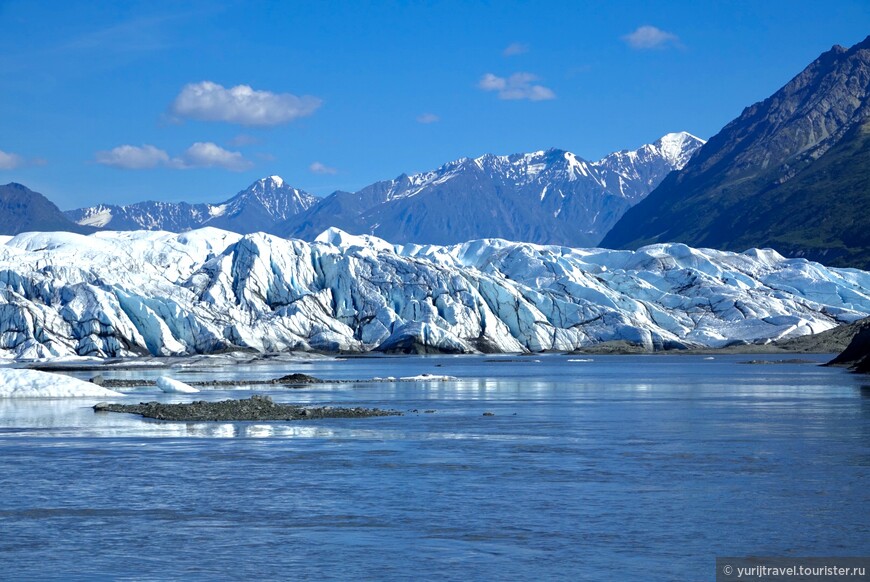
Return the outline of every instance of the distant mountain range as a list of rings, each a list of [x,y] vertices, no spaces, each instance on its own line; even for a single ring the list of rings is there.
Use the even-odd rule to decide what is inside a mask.
[[[602,246],[613,248],[634,248],[654,242],[682,242],[693,246],[742,251],[750,247],[771,247],[788,256],[801,256],[830,265],[870,268],[870,60],[870,37],[849,49],[837,45],[825,53],[771,97],[748,108],[707,143],[683,169],[668,176],[650,195],[627,212],[602,241]]]
[[[161,230],[181,232],[206,226],[210,226],[244,234],[261,231],[271,231],[274,225],[307,209],[319,201],[317,197],[287,185],[279,176],[271,176],[259,180],[225,202],[214,204],[197,204],[150,201],[121,206],[113,205],[103,205],[67,211],[66,216],[77,224],[111,230]]]
[[[333,225],[353,234],[375,234],[397,243],[451,243],[484,237],[578,246],[594,246],[626,210],[644,198],[672,170],[681,168],[704,142],[686,132],[669,134],[636,150],[615,152],[596,162],[588,162],[567,151],[553,149],[526,154],[464,158],[446,164],[436,170],[372,184],[355,193],[338,191],[322,199],[286,185],[278,175],[262,179],[226,202],[218,204],[146,202],[123,206],[103,205],[68,211],[65,216],[80,225],[115,230],[164,230],[180,232],[208,225],[244,234],[258,231],[311,240]]]
[[[353,234],[372,234],[394,243],[449,244],[485,237],[577,247],[634,248],[656,242],[681,242],[693,246],[740,251],[754,247],[772,247],[787,256],[803,257],[832,265],[870,269],[870,37],[852,48],[832,47],[772,96],[749,107],[707,143],[687,133],[673,133],[633,151],[620,151],[592,163],[560,149],[504,156],[490,155],[456,160],[431,171],[374,183],[356,192],[336,192],[322,199],[286,185],[277,175],[261,179],[226,202],[215,204],[148,202],[124,206],[102,205],[62,213],[42,196],[16,183],[0,187],[0,233],[12,234],[28,230],[70,230],[87,233],[96,229],[185,231],[209,225],[244,234],[263,231],[285,237],[311,240],[332,226]]]
[[[668,173],[683,166],[704,142],[698,138],[684,132],[669,134],[636,150],[613,153],[596,162],[588,162],[569,152],[557,149],[505,156],[487,155],[476,158],[464,158],[445,164],[436,170],[375,183],[355,193],[335,192],[316,205],[278,225],[275,232],[281,236],[310,240],[331,226],[356,234],[372,234],[395,243],[451,244],[481,237],[570,246],[595,246],[623,214],[652,191]]]

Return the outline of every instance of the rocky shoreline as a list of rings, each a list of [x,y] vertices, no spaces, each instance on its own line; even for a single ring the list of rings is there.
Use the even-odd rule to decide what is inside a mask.
[[[190,381],[184,382],[190,386],[201,387],[231,387],[265,385],[280,385],[292,388],[300,388],[308,385],[319,384],[349,382],[345,380],[325,380],[304,374],[294,373],[277,378],[267,379],[253,379]],[[158,381],[147,379],[120,379],[104,378],[99,375],[90,379],[90,382],[110,389],[119,388],[131,388],[143,386],[155,386]]]
[[[137,414],[150,419],[173,421],[289,421],[331,418],[361,418],[368,417],[401,416],[400,411],[358,407],[352,408],[331,407],[323,406],[319,407],[277,404],[268,396],[255,395],[248,399],[228,400],[215,402],[199,401],[189,403],[167,404],[154,401],[135,404],[98,403],[93,408],[96,413],[111,412]]]

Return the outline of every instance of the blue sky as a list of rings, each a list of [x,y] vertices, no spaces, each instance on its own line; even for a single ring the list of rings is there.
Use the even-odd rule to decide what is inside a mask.
[[[839,1],[827,7],[817,2],[425,2],[403,3],[347,2],[45,2],[0,2],[0,184],[15,180],[43,193],[64,209],[101,202],[124,203],[146,200],[222,201],[263,175],[279,174],[296,186],[322,196],[338,189],[355,190],[377,180],[434,168],[457,157],[561,147],[589,160],[655,140],[667,132],[685,130],[707,139],[750,104],[767,97],[833,44],[852,45],[870,34],[870,2]]]

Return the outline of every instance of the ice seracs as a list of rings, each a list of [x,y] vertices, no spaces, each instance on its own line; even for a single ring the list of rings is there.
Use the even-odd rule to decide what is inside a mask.
[[[291,350],[421,352],[516,352],[577,349],[600,342],[620,340],[653,349],[759,342],[820,331],[870,315],[870,274],[852,269],[832,269],[800,259],[786,259],[769,249],[730,253],[673,244],[653,245],[634,252],[537,245],[494,239],[477,240],[455,245],[394,245],[375,237],[328,229],[312,243],[260,233],[245,235],[209,228],[178,234],[159,232],[102,232],[88,236],[65,233],[28,233],[9,238],[0,247],[0,357],[34,359],[80,356],[191,355],[238,349],[272,352]]]

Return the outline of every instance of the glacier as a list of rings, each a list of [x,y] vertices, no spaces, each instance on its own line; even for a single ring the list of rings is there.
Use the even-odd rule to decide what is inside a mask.
[[[0,238],[0,358],[24,360],[83,357],[179,356],[243,349],[262,353],[291,351],[506,352],[570,351],[617,339],[652,350],[764,342],[826,330],[870,315],[870,273],[852,269],[835,269],[801,259],[786,259],[770,249],[734,253],[669,244],[652,245],[635,251],[572,248],[488,239],[453,245],[395,245],[378,238],[329,229],[310,242],[261,233],[241,235],[210,227],[178,234],[158,231],[102,231],[88,236],[69,233],[29,233]]]

